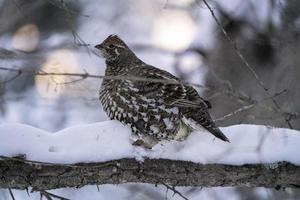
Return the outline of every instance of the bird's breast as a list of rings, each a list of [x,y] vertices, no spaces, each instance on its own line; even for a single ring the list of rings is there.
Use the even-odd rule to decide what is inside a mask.
[[[132,130],[139,135],[146,135],[157,138],[159,140],[165,139],[166,140],[181,140],[187,137],[190,131],[181,121],[180,116],[180,112],[178,108],[169,106],[164,104],[163,100],[155,97],[144,96],[143,94],[139,93],[139,89],[135,87],[130,81],[122,81],[121,85],[114,82],[103,82],[100,92],[100,99],[104,110],[111,119],[115,119],[131,127]]]

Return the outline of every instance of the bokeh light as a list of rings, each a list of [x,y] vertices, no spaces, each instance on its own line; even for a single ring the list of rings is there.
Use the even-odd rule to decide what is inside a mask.
[[[182,55],[179,60],[179,65],[178,65],[181,71],[185,73],[191,73],[198,69],[199,67],[203,65],[203,61],[199,54],[193,53],[187,53],[183,55]]]
[[[182,51],[186,49],[190,44],[193,40],[196,34],[197,30],[197,24],[189,13],[185,11],[179,10],[165,10],[158,18],[155,22],[153,27],[153,31],[152,35],[154,44],[161,48],[168,50],[175,51]]]
[[[46,61],[40,70],[41,72],[54,73],[79,73],[80,69],[79,65],[73,52],[69,50],[56,50],[48,56]],[[35,81],[36,88],[38,92],[42,97],[47,98],[57,98],[66,92],[67,83],[71,81],[71,77],[67,76],[59,75],[53,75],[49,76],[36,76]]]
[[[12,40],[12,45],[15,49],[23,51],[28,52],[34,51],[37,47],[39,40],[39,30],[37,26],[33,24],[28,24],[19,28],[15,33]]]

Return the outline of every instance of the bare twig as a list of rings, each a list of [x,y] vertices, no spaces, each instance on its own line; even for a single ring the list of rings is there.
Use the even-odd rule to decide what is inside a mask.
[[[64,1],[62,0],[47,0],[47,2],[56,7],[63,10],[67,13],[69,14],[76,15],[84,17],[90,17],[87,15],[79,13],[81,12],[71,10],[66,6]]]
[[[206,0],[202,0],[211,13],[212,16],[219,27],[227,40],[229,41],[233,48],[235,52],[242,61],[252,74],[261,87],[269,94],[268,88],[265,85],[261,80],[255,71],[250,65],[243,55],[239,50],[236,45],[236,44],[230,37],[224,28],[221,23],[216,16],[213,10],[207,2]]]
[[[87,78],[105,79],[112,80],[125,80],[140,81],[151,82],[169,84],[179,84],[183,83],[188,84],[195,87],[207,90],[209,90],[217,92],[231,96],[239,100],[252,104],[256,102],[256,101],[245,95],[231,90],[219,90],[198,84],[194,84],[187,82],[179,82],[175,80],[156,79],[139,77],[129,76],[111,76],[97,75],[89,74],[88,72],[82,73],[57,73],[41,71],[28,70],[20,69],[16,69],[10,68],[0,67],[0,71],[1,70],[11,71],[17,73],[19,77],[22,74],[27,73],[32,74],[38,76],[64,76],[79,77],[79,79],[67,82],[57,83],[58,84],[67,84],[76,82],[84,80]],[[299,117],[298,113],[294,113],[288,114],[288,112],[285,112],[285,115],[291,116],[290,119],[295,119],[299,118]]]
[[[186,197],[180,192],[174,187],[176,186],[171,186],[167,184],[163,183],[160,184],[164,185],[167,189],[168,190],[174,191],[172,192],[174,193],[173,196],[176,194],[180,196],[181,197],[183,198],[181,199],[188,200],[188,198]]]
[[[13,193],[11,189],[12,188],[8,188],[8,190],[10,194],[12,200],[15,200],[14,194]]]
[[[3,84],[5,84],[14,80],[22,74],[21,71],[18,71],[15,75],[8,79],[1,82],[0,80],[0,85]]]
[[[228,114],[224,116],[214,120],[214,122],[217,122],[225,120],[228,118],[232,117],[232,116],[244,111],[248,110],[252,108],[256,105],[260,104],[264,101],[268,100],[272,98],[274,98],[286,92],[287,90],[286,91],[285,89],[281,91],[276,93],[271,97],[268,97],[263,99],[259,101],[253,101],[253,103],[244,106],[235,110]],[[284,116],[284,113],[280,113],[283,114]],[[268,109],[270,109],[269,106]]]
[[[90,44],[86,43],[75,30],[71,27],[71,31],[73,38],[73,40],[74,44],[80,47],[84,47],[89,55],[91,54],[89,53],[91,53],[99,57],[99,56],[95,50],[93,49],[91,49],[89,48]]]
[[[59,73],[40,71],[29,70],[21,69],[17,69],[4,67],[0,67],[0,70],[9,71],[16,73],[18,73],[18,76],[22,74],[31,74],[37,76],[62,76],[79,77],[79,79],[74,81],[63,83],[57,83],[60,84],[67,84],[69,83],[81,81],[86,79],[87,78],[103,79],[112,80],[129,80],[133,81],[152,82],[156,83],[173,84],[182,84],[182,83],[190,85],[194,87],[203,89],[208,90],[217,91],[217,89],[212,88],[199,84],[195,84],[183,81],[172,80],[158,79],[140,77],[132,76],[113,76],[97,75],[89,74],[88,72],[82,73]],[[230,95],[241,100],[248,102],[253,102],[249,100],[251,99],[251,98],[237,92],[226,90],[221,90],[217,92],[219,92],[223,94]]]
[[[47,162],[43,162],[30,160],[26,160],[22,158],[18,157],[11,157],[0,155],[0,161],[2,160],[6,161],[11,160],[17,162],[22,162],[26,164],[33,165],[37,165],[52,166],[53,164],[54,163]],[[65,164],[57,163],[54,165],[61,166],[74,167],[74,165],[69,164]],[[81,166],[75,166],[76,168]]]
[[[58,73],[52,72],[36,71],[32,70],[16,69],[10,68],[0,67],[0,71],[1,70],[16,72],[19,74],[28,73],[37,76],[68,76],[79,77],[83,78],[81,80],[88,78],[104,79],[111,80],[129,80],[133,81],[150,82],[158,83],[171,84],[181,84],[183,83],[176,80],[171,80],[159,79],[147,78],[132,76],[114,76],[96,75],[90,74],[86,72],[87,73]],[[196,87],[206,88],[207,87],[197,84],[190,84]]]
[[[14,4],[17,9],[21,14],[25,19],[26,17],[24,13],[23,13],[21,8],[18,3],[14,0],[10,1]]]
[[[79,82],[87,78],[88,77],[82,77],[74,80],[63,82],[56,82],[55,80],[55,83],[59,85],[63,85],[75,83]]]
[[[256,103],[252,103],[254,104],[247,105],[235,110],[232,112],[222,117],[215,119],[214,122],[218,122],[223,121],[231,117],[232,117],[232,116],[244,111],[248,110],[252,108],[256,105]]]
[[[44,196],[48,199],[46,200],[52,200],[54,198],[60,200],[71,200],[64,197],[59,196],[52,193],[48,192],[45,190],[42,191],[40,191],[41,197]]]
[[[79,79],[67,82],[57,83],[58,84],[67,84],[76,82],[84,80],[88,78],[100,79],[117,80],[127,80],[136,81],[149,82],[169,84],[182,84],[182,83],[206,90],[212,91],[223,94],[228,95],[236,99],[250,104],[245,107],[232,112],[232,114],[228,114],[228,116],[224,118],[225,119],[233,115],[246,110],[250,109],[252,104],[257,104],[268,109],[268,110],[282,114],[286,120],[291,121],[289,120],[300,119],[300,113],[294,112],[288,112],[277,109],[274,109],[260,104],[261,101],[257,101],[246,95],[232,90],[220,90],[197,84],[181,81],[172,80],[158,79],[140,77],[130,76],[111,76],[99,75],[89,74],[88,72],[82,73],[59,73],[40,71],[29,70],[0,67],[0,70],[8,71],[12,72],[17,73],[10,81],[14,79],[23,74],[31,74],[37,76],[62,76],[79,77]],[[267,99],[273,99],[277,96],[284,92],[285,90],[275,93],[272,97],[267,97]],[[217,121],[224,120],[221,118],[216,120]],[[5,82],[8,83],[7,79]]]
[[[206,6],[209,10],[212,16],[217,24],[221,30],[226,39],[227,39],[232,46],[235,52],[241,60],[251,73],[260,86],[271,99],[274,104],[276,108],[276,109],[281,110],[280,106],[276,99],[274,99],[269,91],[269,90],[264,83],[260,78],[253,68],[245,58],[243,54],[241,52],[237,47],[235,42],[234,41],[228,34],[217,17],[216,16],[213,10],[206,0],[202,0]],[[284,118],[284,119],[289,127],[290,128],[292,129],[293,127],[291,123],[289,118]]]

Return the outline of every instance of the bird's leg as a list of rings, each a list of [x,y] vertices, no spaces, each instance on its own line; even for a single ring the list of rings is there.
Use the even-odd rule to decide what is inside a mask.
[[[152,147],[156,145],[159,141],[152,137],[148,136],[144,136],[141,138],[139,138],[132,143],[132,145],[139,146],[140,146],[146,149],[152,149]]]
[[[139,139],[135,141],[131,144],[135,146],[140,146],[146,149],[152,149],[153,146],[152,146],[144,141],[145,140]]]

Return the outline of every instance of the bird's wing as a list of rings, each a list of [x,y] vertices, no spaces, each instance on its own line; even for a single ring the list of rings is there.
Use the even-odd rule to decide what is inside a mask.
[[[165,103],[179,107],[196,107],[202,108],[206,107],[207,108],[211,108],[211,106],[209,102],[200,97],[196,90],[192,87],[188,85],[184,84],[181,84],[174,87],[174,85],[166,85],[165,88],[165,93],[166,97],[165,99]]]
[[[210,108],[211,106],[209,102],[200,97],[196,90],[192,86],[182,83],[182,81],[168,72],[151,66],[147,66],[143,67],[140,67],[133,72],[134,76],[138,77],[142,77],[150,81],[134,81],[133,85],[138,89],[139,94],[149,98],[153,98],[162,100],[164,104],[172,106],[183,107],[189,107]],[[161,82],[156,82],[151,81],[152,79],[157,80],[161,80]],[[169,83],[174,82],[175,83]]]

